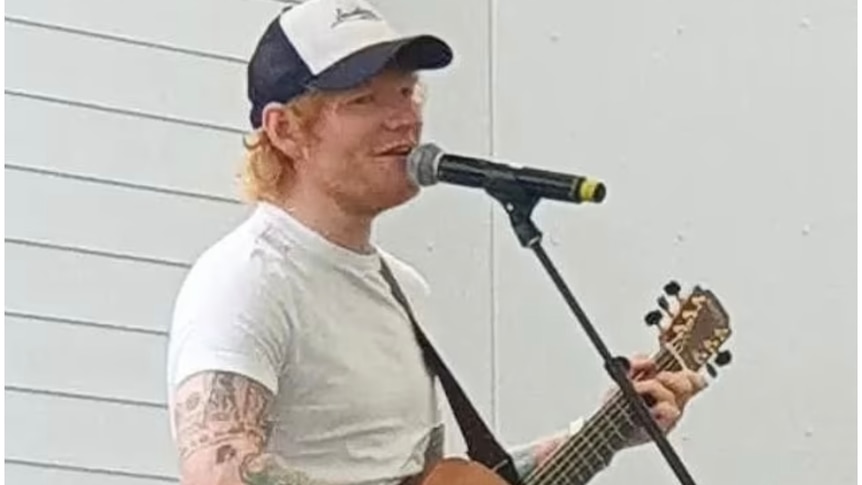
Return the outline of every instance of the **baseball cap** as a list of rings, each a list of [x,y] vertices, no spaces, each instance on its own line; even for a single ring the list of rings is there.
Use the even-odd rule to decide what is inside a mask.
[[[286,7],[269,25],[258,42],[247,68],[247,95],[251,103],[250,122],[255,129],[261,125],[263,109],[270,102],[285,103],[311,89],[324,91],[349,89],[361,85],[391,64],[407,70],[438,69],[449,65],[453,56],[451,47],[438,37],[426,34],[405,36],[395,31],[375,8],[364,0],[306,0]]]

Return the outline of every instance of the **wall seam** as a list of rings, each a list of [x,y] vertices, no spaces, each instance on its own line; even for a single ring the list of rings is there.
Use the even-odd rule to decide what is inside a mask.
[[[496,283],[496,257],[494,204],[492,200],[488,204],[489,230],[489,254],[490,306],[491,382],[490,408],[492,424],[495,432],[499,432],[500,427],[499,404],[499,373],[498,332],[497,323],[499,310]],[[488,0],[488,106],[489,154],[492,158],[496,151],[495,122],[495,34],[496,0]]]

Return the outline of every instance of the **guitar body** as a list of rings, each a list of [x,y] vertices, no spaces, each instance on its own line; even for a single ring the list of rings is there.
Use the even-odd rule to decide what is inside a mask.
[[[506,481],[490,470],[479,463],[458,458],[447,458],[439,461],[415,480],[410,482],[410,485],[509,485]]]

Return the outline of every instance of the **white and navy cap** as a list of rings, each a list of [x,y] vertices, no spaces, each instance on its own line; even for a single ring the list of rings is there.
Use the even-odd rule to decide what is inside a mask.
[[[358,86],[391,64],[407,70],[439,69],[450,64],[453,54],[448,44],[433,35],[403,36],[394,31],[377,10],[364,0],[308,0],[289,6],[271,22],[259,41],[248,65],[248,96],[251,103],[250,122],[255,129],[261,125],[263,108],[270,102],[285,103],[310,89],[323,90],[343,90]]]

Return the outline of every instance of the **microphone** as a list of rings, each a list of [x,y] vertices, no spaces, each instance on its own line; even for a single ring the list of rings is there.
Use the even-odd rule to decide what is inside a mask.
[[[441,182],[470,187],[488,188],[492,184],[499,190],[517,190],[536,197],[576,203],[589,202],[598,203],[604,201],[606,190],[603,183],[581,176],[548,171],[540,169],[513,166],[480,159],[445,153],[435,144],[427,143],[418,146],[412,150],[407,159],[407,172],[413,182],[420,186],[429,186]]]

